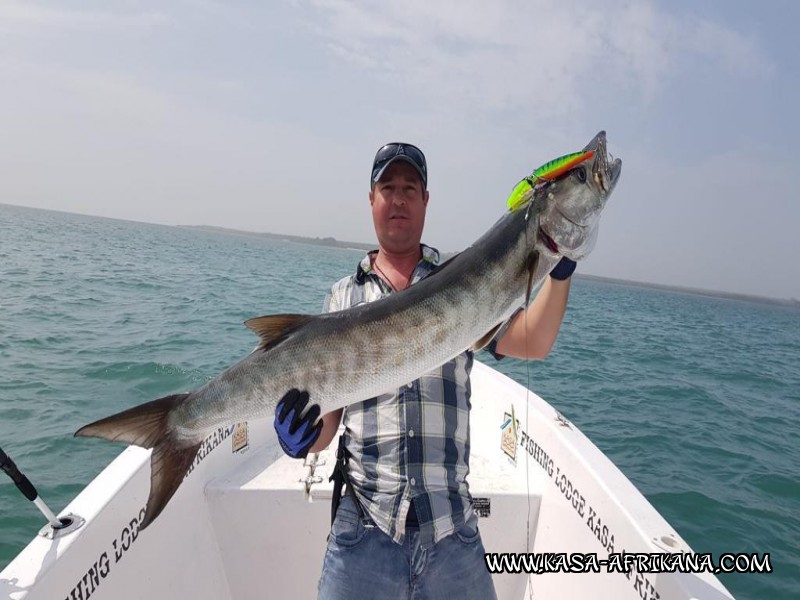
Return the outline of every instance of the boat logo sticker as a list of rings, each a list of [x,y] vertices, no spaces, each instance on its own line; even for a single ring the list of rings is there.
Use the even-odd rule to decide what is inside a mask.
[[[248,421],[236,423],[233,431],[232,438],[232,452],[235,453],[246,449],[249,445],[248,426]]]
[[[474,513],[480,518],[486,518],[490,517],[491,511],[491,502],[490,498],[480,497],[474,497],[473,500],[472,505]]]
[[[503,418],[503,422],[501,425],[501,449],[509,458],[516,465],[516,455],[518,443],[517,426],[513,404],[511,408],[511,413],[505,412]]]

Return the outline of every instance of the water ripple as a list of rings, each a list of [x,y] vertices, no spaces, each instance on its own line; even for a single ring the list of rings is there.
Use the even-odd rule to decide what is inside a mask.
[[[356,268],[359,252],[275,242],[261,238],[163,227],[0,206],[0,361],[0,443],[30,475],[53,508],[61,508],[122,449],[117,445],[72,438],[74,430],[89,421],[153,398],[198,387],[253,349],[255,338],[241,324],[249,317],[277,312],[318,312],[330,284]],[[800,311],[576,279],[565,322],[554,350],[546,361],[524,363],[508,359],[497,363],[483,353],[481,358],[535,390],[571,419],[610,457],[696,550],[712,552],[772,552],[777,571],[771,576],[746,575],[721,578],[739,598],[794,598],[800,586],[800,480],[797,466],[800,462]],[[42,525],[38,516],[8,485],[0,486],[0,513],[7,515],[0,544],[0,569]]]

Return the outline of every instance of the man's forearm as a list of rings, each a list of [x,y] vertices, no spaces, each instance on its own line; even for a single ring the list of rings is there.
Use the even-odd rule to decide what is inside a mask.
[[[496,353],[506,356],[525,359],[540,359],[545,358],[554,344],[566,310],[571,278],[561,281],[548,277],[528,309],[518,314],[497,344]]]
[[[323,426],[319,437],[309,450],[309,452],[319,452],[327,448],[335,436],[340,424],[343,412],[343,409],[338,409],[322,416]]]

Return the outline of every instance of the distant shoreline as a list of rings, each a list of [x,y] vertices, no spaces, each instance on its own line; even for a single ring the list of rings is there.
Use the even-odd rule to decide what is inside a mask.
[[[377,248],[377,242],[372,244],[367,244],[358,242],[340,241],[332,237],[318,238],[320,237],[308,237],[284,234],[278,234],[266,232],[255,232],[215,226],[201,225],[177,225],[180,228],[251,236],[270,239],[278,241],[287,241],[311,245],[364,251],[367,252]]]
[[[622,284],[628,286],[665,291],[725,299],[751,302],[796,308],[800,308],[800,300],[775,298],[737,293],[680,286],[628,280],[585,274],[575,274],[576,278],[614,284]]]
[[[80,213],[0,203],[1,206],[17,209],[51,212],[102,219],[160,226],[239,235],[326,247],[330,247],[367,252],[377,248],[377,242],[370,244],[337,240],[331,236],[323,238],[249,231],[208,225],[170,225]],[[717,298],[751,302],[791,308],[800,309],[800,298],[777,298],[673,285],[645,282],[577,273],[574,278],[579,279],[616,284]],[[443,260],[452,256],[457,252],[442,252]]]
[[[717,298],[744,301],[788,307],[800,308],[800,300],[775,298],[681,286],[645,282],[577,273],[574,278],[607,283],[616,284]],[[320,246],[355,250],[368,251],[376,249],[377,243],[369,244],[347,241],[339,241],[332,237],[320,238],[262,232],[254,232],[215,226],[208,226],[204,225],[196,226],[189,225],[177,227],[197,230],[251,236],[276,240]],[[457,253],[442,253],[443,258],[447,258]]]

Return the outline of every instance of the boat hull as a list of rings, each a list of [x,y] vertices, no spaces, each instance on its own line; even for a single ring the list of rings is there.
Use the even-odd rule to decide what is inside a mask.
[[[91,599],[97,600],[160,599],[187,597],[198,599],[315,598],[330,519],[332,452],[326,451],[301,462],[276,454],[269,444],[271,421],[259,420],[216,431],[204,444],[189,474],[160,518],[144,532],[138,532],[149,490],[149,451],[132,446],[121,453],[62,513],[80,515],[86,523],[74,532],[52,539],[38,535],[0,575],[0,597],[16,600]],[[537,395],[476,360],[472,378],[471,455],[470,489],[476,503],[483,540],[487,553],[584,553],[604,560],[612,552],[692,552],[688,545],[605,455],[571,423]],[[527,599],[531,589],[536,600],[571,598],[687,600],[691,598],[726,599],[732,596],[712,574],[669,574],[613,573],[602,567],[599,573],[506,573],[493,575],[499,599]],[[305,576],[282,577],[282,573],[301,571]]]

